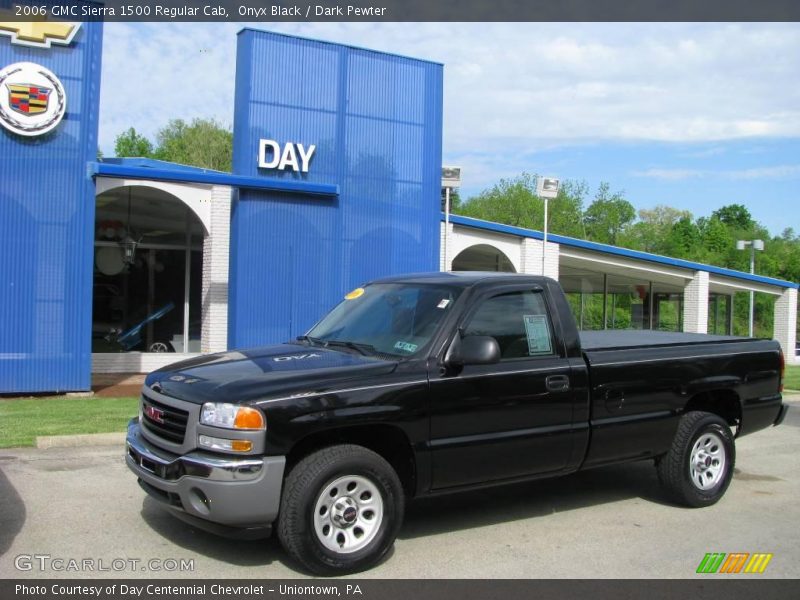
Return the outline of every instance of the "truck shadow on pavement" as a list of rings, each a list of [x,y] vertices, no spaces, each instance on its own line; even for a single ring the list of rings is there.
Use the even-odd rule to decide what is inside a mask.
[[[560,478],[546,479],[412,501],[408,506],[404,524],[399,535],[399,539],[409,539],[539,517],[597,505],[639,498],[646,501],[671,506],[664,498],[651,460],[595,469]],[[158,534],[186,550],[220,561],[240,566],[263,566],[279,563],[296,572],[303,573],[302,569],[288,560],[275,535],[268,539],[248,540],[227,539],[196,529],[168,513],[153,498],[145,497],[141,513],[142,518]]]
[[[0,469],[0,556],[3,556],[10,548],[17,535],[21,530],[26,520],[27,515],[25,505],[22,499],[17,491],[9,481],[2,469]]]
[[[212,559],[240,566],[266,566],[274,562],[285,563],[291,568],[296,568],[290,565],[289,566],[276,537],[251,540],[228,539],[193,527],[170,514],[155,500],[149,497],[144,497],[141,513],[142,518],[153,531],[180,547]]]
[[[540,517],[603,504],[638,498],[650,502],[671,506],[661,491],[653,461],[644,461],[594,469],[563,477],[512,484],[461,493],[415,500],[408,505],[405,521],[399,535],[402,540]]]

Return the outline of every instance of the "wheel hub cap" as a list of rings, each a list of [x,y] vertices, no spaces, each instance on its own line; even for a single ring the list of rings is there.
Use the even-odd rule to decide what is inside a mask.
[[[384,506],[382,497],[377,486],[368,477],[352,475],[334,478],[322,487],[316,499],[314,513],[314,531],[321,544],[327,549],[340,554],[356,552],[369,544],[379,532],[383,517]]]
[[[332,509],[332,518],[335,523],[342,527],[347,527],[352,526],[357,519],[358,515],[358,509],[355,501],[348,496],[337,500]]]
[[[725,448],[721,438],[715,433],[703,433],[696,441],[692,449],[689,464],[689,473],[692,483],[700,490],[708,490],[714,487],[723,479],[726,469],[727,458]]]

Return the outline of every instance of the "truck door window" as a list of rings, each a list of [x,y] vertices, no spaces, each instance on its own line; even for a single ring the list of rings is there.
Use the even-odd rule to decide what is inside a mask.
[[[538,356],[549,356],[553,354],[552,330],[542,293],[529,291],[517,291],[492,297],[484,301],[475,312],[463,332],[464,337],[472,335],[485,335],[495,337],[500,347],[502,360],[524,358]]]

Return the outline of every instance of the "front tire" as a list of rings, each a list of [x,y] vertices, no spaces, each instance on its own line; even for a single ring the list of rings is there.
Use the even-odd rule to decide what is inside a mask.
[[[283,546],[292,558],[316,575],[338,575],[367,569],[382,559],[392,546],[403,519],[404,503],[403,489],[397,474],[388,462],[375,452],[357,445],[336,445],[319,450],[302,459],[290,472],[285,481],[278,520],[278,536]]]
[[[658,476],[662,486],[673,501],[692,507],[702,507],[714,504],[723,496],[731,482],[735,461],[735,443],[728,424],[720,417],[711,413],[699,411],[692,411],[682,416],[671,448],[657,463]]]

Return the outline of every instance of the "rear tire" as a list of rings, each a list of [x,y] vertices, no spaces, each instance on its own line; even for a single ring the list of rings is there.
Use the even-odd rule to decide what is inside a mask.
[[[720,417],[709,412],[693,411],[682,416],[670,450],[657,463],[657,470],[660,483],[670,498],[677,503],[693,507],[702,507],[714,504],[723,496],[731,482],[735,461],[735,443],[728,424]]]
[[[167,353],[174,352],[174,349],[170,342],[162,341],[156,341],[151,344],[148,349],[148,352],[155,353]]]
[[[319,450],[302,459],[290,472],[284,483],[277,529],[278,536],[284,548],[292,558],[316,575],[337,575],[364,570],[379,562],[391,548],[403,519],[404,505],[404,492],[399,478],[389,463],[375,452],[357,445],[336,445]]]

